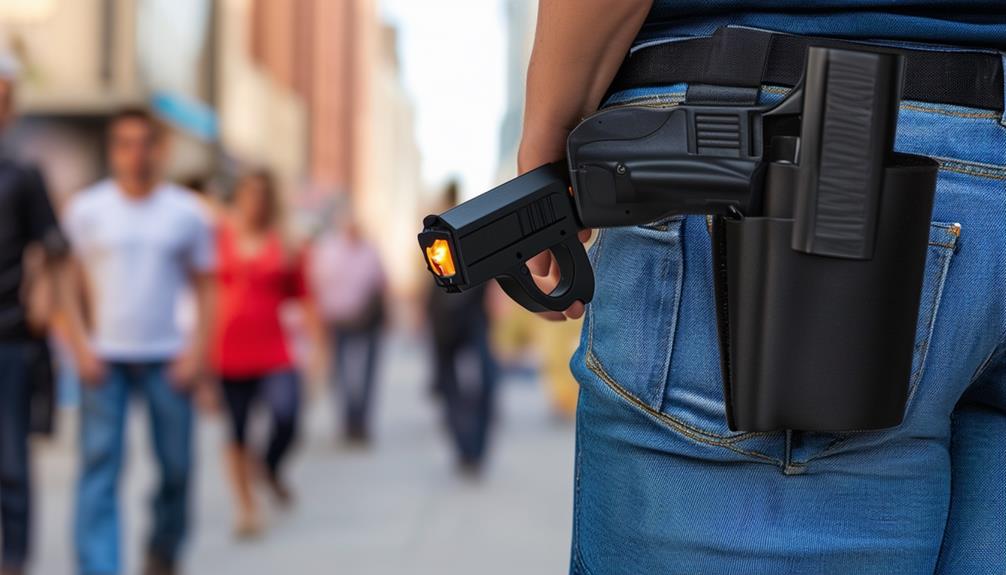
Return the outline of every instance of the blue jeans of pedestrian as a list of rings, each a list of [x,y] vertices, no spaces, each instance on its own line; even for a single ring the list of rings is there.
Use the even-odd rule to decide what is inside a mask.
[[[335,366],[332,383],[341,397],[344,416],[345,433],[348,439],[367,439],[370,432],[370,414],[380,341],[380,327],[357,327],[332,326],[329,330]]]
[[[81,472],[78,486],[75,533],[79,570],[84,575],[121,573],[120,552],[120,525],[118,493],[124,452],[124,434],[128,404],[132,393],[139,393],[147,402],[153,447],[160,470],[160,481],[153,498],[153,521],[147,549],[148,553],[170,563],[176,560],[186,534],[189,512],[190,473],[192,466],[192,441],[193,411],[189,397],[175,388],[168,379],[166,363],[111,363],[105,379],[100,385],[83,389],[81,412]]]
[[[645,226],[604,230],[589,252],[597,277],[596,295],[588,310],[580,346],[570,365],[582,386],[577,418],[575,511],[571,572],[578,575],[658,574],[747,575],[815,574],[900,575],[1006,574],[1006,212],[1006,120],[999,112],[907,101],[900,110],[897,145],[901,151],[932,156],[941,163],[930,237],[909,398],[904,424],[892,430],[857,433],[749,433],[729,431],[724,415],[707,221],[702,217],[674,217]],[[609,103],[652,103],[672,105],[684,98],[684,85],[618,94]],[[762,91],[765,101],[778,100],[785,91],[769,87]]]
[[[453,440],[459,460],[462,464],[479,466],[483,463],[489,442],[497,383],[497,370],[495,361],[492,355],[486,326],[473,329],[473,337],[467,338],[447,348],[435,350],[434,367],[437,384],[443,393],[446,421]]]
[[[31,501],[29,451],[28,445],[31,391],[32,384],[30,374],[35,347],[28,344],[10,343],[0,343],[0,537],[2,541],[2,555],[0,559],[0,567],[19,570],[28,558],[30,531],[30,507]]]

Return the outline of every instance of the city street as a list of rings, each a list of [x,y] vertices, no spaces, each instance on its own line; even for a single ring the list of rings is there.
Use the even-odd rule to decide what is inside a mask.
[[[240,573],[244,575],[376,574],[557,574],[567,570],[572,500],[573,426],[553,419],[540,386],[526,379],[510,379],[503,386],[491,461],[481,482],[457,476],[442,427],[425,389],[426,364],[421,348],[398,337],[386,347],[378,399],[376,442],[371,451],[352,451],[336,442],[331,398],[316,393],[309,401],[305,433],[290,471],[298,499],[294,508],[283,513],[269,506],[268,529],[259,540],[239,542],[231,534],[231,503],[219,457],[225,430],[220,419],[203,417],[199,427],[199,461],[194,534],[184,572],[194,574]],[[72,575],[72,492],[76,470],[73,445],[75,414],[68,409],[58,440],[36,445],[37,514],[35,571],[39,575]],[[123,487],[125,552],[129,574],[137,572],[148,513],[146,504],[154,477],[142,409],[134,409],[129,432],[129,459]]]

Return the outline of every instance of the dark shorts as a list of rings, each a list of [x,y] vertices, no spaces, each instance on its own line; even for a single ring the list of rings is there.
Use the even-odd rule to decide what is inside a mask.
[[[246,445],[248,421],[255,406],[261,401],[277,422],[292,421],[296,418],[299,405],[299,377],[294,370],[283,370],[259,376],[237,378],[221,377],[221,385],[231,424],[233,442],[241,446]]]

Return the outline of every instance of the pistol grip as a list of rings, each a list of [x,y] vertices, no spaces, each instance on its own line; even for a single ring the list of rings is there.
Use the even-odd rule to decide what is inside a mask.
[[[567,309],[577,300],[587,304],[592,299],[594,288],[594,275],[585,248],[574,234],[564,241],[549,248],[559,268],[560,276],[558,284],[548,293],[543,292],[534,281],[525,260],[514,268],[496,278],[501,287],[508,296],[522,306],[532,312],[563,311]]]

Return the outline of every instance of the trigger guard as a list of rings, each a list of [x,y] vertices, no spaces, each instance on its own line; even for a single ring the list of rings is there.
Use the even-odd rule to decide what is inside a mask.
[[[549,248],[559,268],[560,277],[556,286],[547,294],[537,286],[525,262],[521,262],[517,267],[496,278],[504,292],[520,305],[532,312],[557,311],[564,311],[577,301],[582,301],[585,305],[592,299],[594,288],[594,280],[592,270],[584,247],[574,235],[571,240],[567,240]]]

